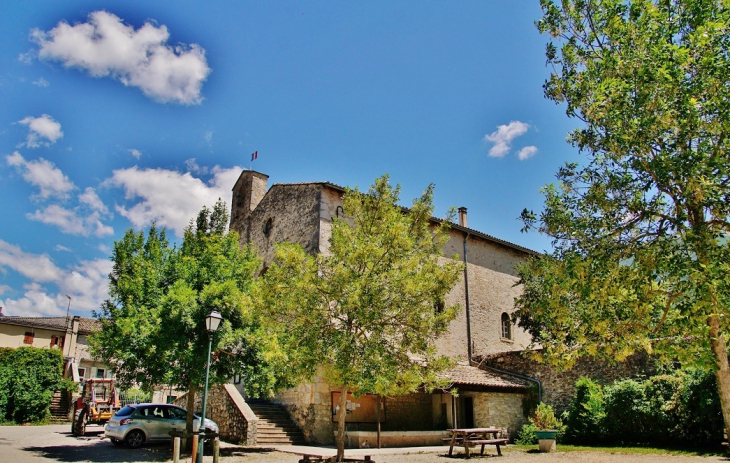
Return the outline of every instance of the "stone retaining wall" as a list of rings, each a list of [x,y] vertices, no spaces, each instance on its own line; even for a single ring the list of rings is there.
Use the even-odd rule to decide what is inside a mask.
[[[560,371],[549,365],[540,363],[527,357],[524,351],[493,354],[486,357],[483,364],[487,366],[520,374],[535,378],[542,383],[543,395],[543,402],[550,404],[555,408],[558,414],[566,410],[574,394],[575,383],[581,376],[586,376],[602,384],[607,384],[619,379],[647,376],[654,374],[653,362],[648,356],[639,354],[629,357],[626,361],[614,364],[587,358],[580,359],[572,369],[565,371]]]
[[[256,445],[257,424],[258,420],[236,388],[231,384],[209,387],[206,409],[206,415],[218,425],[221,439],[228,442],[246,445]],[[195,409],[198,414],[202,409],[202,390],[196,394]],[[183,395],[173,402],[178,406],[187,407],[187,395]]]

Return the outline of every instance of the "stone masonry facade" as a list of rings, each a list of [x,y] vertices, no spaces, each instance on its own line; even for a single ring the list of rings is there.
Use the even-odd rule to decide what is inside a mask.
[[[245,402],[243,398],[232,384],[213,386],[209,388],[206,406],[206,414],[209,419],[213,419],[219,427],[220,438],[228,442],[246,445],[255,445],[258,419]],[[202,390],[196,394],[195,408],[199,413],[202,409]],[[175,399],[174,404],[183,407],[187,407],[187,394]]]
[[[612,364],[587,358],[580,359],[572,369],[565,371],[559,371],[553,367],[531,359],[523,352],[509,352],[489,355],[484,358],[484,365],[529,376],[539,380],[542,384],[544,402],[553,405],[559,415],[566,409],[574,395],[574,386],[577,379],[584,376],[588,377],[602,384],[607,384],[616,380],[651,375],[655,369],[651,360],[647,355],[637,354],[632,356],[620,363]]]
[[[275,184],[268,188],[268,176],[254,171],[244,171],[234,187],[231,214],[231,230],[238,232],[241,245],[251,244],[257,249],[266,269],[273,259],[276,243],[287,242],[298,243],[309,253],[327,253],[334,218],[343,216],[342,202],[343,188],[328,182]],[[475,356],[522,350],[532,341],[527,333],[513,326],[511,338],[502,338],[501,318],[503,313],[510,314],[514,309],[514,299],[520,291],[514,264],[536,253],[529,250],[467,228],[465,210],[464,221],[449,228],[449,239],[443,250],[444,259],[453,257],[464,262],[464,243],[466,239],[468,259],[467,269],[472,351]],[[318,374],[313,381],[280,393],[275,399],[285,406],[310,443],[333,443],[335,426],[332,421],[331,394],[335,389]],[[385,398],[388,418],[383,430],[435,430],[433,394],[412,394],[401,398]],[[522,418],[522,391],[511,391],[502,393],[480,393],[474,404],[475,420],[483,420],[513,431]],[[439,353],[468,363],[468,340],[466,322],[467,291],[463,277],[446,297],[446,304],[457,304],[463,309],[436,343]],[[367,430],[367,426],[352,424],[347,429]]]
[[[328,252],[333,217],[343,217],[342,202],[343,188],[328,182],[283,184],[275,184],[267,191],[268,176],[252,171],[244,171],[234,187],[231,216],[231,229],[238,232],[241,244],[251,243],[259,252],[266,268],[273,259],[276,243],[287,242],[300,244],[308,253]],[[473,351],[475,356],[526,349],[531,340],[529,334],[514,326],[512,339],[501,338],[501,315],[514,311],[514,298],[519,295],[518,278],[514,268],[515,264],[535,253],[531,251],[455,224],[449,231],[449,239],[443,250],[444,259],[454,257],[463,263],[464,257],[464,242],[466,238],[468,259],[469,301]],[[466,312],[462,309],[445,334],[438,341],[437,346],[440,354],[467,360]],[[463,276],[446,298],[446,303],[466,307],[466,292]]]

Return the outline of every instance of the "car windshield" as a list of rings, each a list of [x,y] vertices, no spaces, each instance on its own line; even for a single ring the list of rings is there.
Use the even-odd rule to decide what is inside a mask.
[[[120,410],[115,414],[118,416],[126,416],[130,415],[134,412],[135,408],[130,406],[126,406]]]

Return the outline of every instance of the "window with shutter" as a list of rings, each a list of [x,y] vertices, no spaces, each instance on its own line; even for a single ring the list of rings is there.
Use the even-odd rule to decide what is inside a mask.
[[[24,340],[24,344],[33,344],[34,337],[34,333],[32,332],[26,332],[25,335]]]

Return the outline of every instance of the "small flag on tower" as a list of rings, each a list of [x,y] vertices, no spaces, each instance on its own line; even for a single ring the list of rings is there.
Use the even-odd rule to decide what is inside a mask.
[[[256,160],[258,156],[258,152],[256,151],[252,153],[251,157],[251,161]]]

